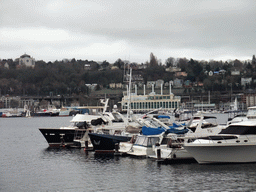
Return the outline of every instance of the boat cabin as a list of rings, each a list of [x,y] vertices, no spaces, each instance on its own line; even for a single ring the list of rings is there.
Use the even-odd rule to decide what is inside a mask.
[[[135,145],[149,147],[151,147],[157,143],[161,142],[160,141],[160,137],[158,136],[150,136],[142,135],[138,135],[134,144]]]

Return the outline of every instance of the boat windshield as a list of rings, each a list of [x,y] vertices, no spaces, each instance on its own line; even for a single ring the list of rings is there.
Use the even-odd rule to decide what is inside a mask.
[[[115,122],[123,122],[123,121],[122,117],[118,114],[116,113],[111,114],[113,115],[114,119],[114,120],[111,121]]]
[[[134,144],[137,145],[145,146],[147,147],[151,147],[157,143],[158,141],[159,143],[159,137],[147,137],[143,136],[141,137],[137,137],[137,138]]]
[[[247,118],[252,119],[252,118],[256,118],[256,108],[252,108],[254,109],[249,109],[247,114]]]

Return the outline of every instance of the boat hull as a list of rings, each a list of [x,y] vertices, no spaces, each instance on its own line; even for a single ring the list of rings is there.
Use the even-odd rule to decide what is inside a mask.
[[[126,153],[129,155],[141,157],[147,157],[155,154],[155,152],[154,152],[152,147],[149,147],[137,145],[133,145],[132,149],[128,152]]]
[[[92,133],[87,134],[89,135],[91,142],[93,146],[94,150],[114,150],[115,148],[116,143],[125,142],[129,141],[131,138],[132,137],[128,136],[110,135],[104,134]]]
[[[49,145],[49,147],[58,147],[69,146],[74,145],[74,142],[75,136],[80,135],[82,136],[85,133],[86,129],[64,128],[66,129],[58,128],[39,128],[40,131],[48,143]]]
[[[154,158],[157,158],[157,154],[157,150],[160,150],[161,159],[168,160],[181,160],[190,159],[194,159],[192,155],[186,151],[183,147],[181,148],[177,148],[161,147],[156,147],[155,150],[155,154]]]
[[[245,144],[241,144],[233,143],[235,144],[223,145],[191,145],[185,145],[184,147],[196,160],[199,164],[221,163],[247,163],[256,162],[256,143]]]

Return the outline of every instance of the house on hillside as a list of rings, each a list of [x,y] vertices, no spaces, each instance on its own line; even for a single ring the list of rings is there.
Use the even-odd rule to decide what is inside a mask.
[[[35,66],[35,59],[33,58],[29,55],[25,53],[26,54],[21,55],[19,59],[18,58],[19,63],[19,67],[26,66],[26,67],[30,67],[34,68]]]
[[[176,88],[181,88],[183,85],[183,79],[179,79],[177,78],[175,79],[174,79],[173,83],[173,87]]]
[[[249,85],[252,81],[252,77],[248,78],[241,78],[241,84],[242,86],[246,86],[248,84]]]
[[[161,88],[162,85],[164,85],[164,80],[160,79],[156,81],[155,87],[157,88]]]
[[[175,72],[175,77],[187,77],[187,73],[183,71],[179,71]]]
[[[235,69],[231,71],[231,75],[233,76],[240,75],[240,70]]]

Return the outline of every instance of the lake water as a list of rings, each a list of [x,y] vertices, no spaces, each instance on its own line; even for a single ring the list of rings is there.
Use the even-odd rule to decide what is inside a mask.
[[[102,156],[96,155],[92,152],[85,153],[83,149],[48,149],[48,145],[44,138],[38,130],[39,127],[58,127],[68,125],[72,117],[34,117],[30,118],[0,118],[1,141],[0,152],[1,156],[0,161],[0,191],[8,191],[12,192],[21,191],[27,192],[41,191],[45,192],[60,191],[151,191],[236,191],[256,191],[256,168],[255,164],[237,164],[215,165],[200,165],[196,163],[178,164],[158,164],[155,160],[127,157],[121,157],[108,155]],[[219,117],[223,124],[226,120],[226,117],[222,115]]]

